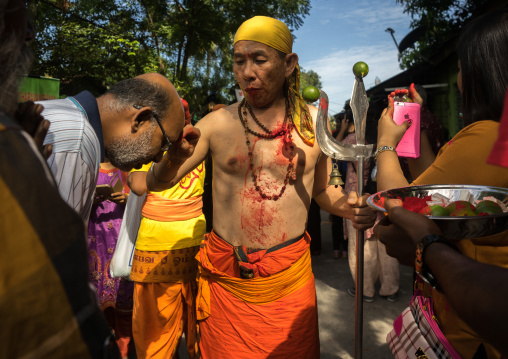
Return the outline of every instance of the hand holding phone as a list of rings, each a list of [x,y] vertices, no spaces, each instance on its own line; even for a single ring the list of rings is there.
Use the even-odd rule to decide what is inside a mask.
[[[121,192],[115,192],[108,198],[109,200],[117,204],[121,204],[125,205],[127,200],[127,196],[125,193]]]
[[[420,154],[420,111],[421,107],[418,103],[406,102],[394,102],[394,108],[393,119],[395,123],[399,125],[405,122],[408,122],[409,126],[401,140],[396,147],[397,154],[401,157],[419,158]]]
[[[123,183],[119,178],[116,172],[109,184],[105,184],[97,185],[95,191],[95,196],[100,198],[94,202],[99,202],[103,201],[107,199],[112,199],[112,195],[114,194],[118,195],[119,193],[122,194],[123,188]],[[119,196],[114,196],[117,197]]]

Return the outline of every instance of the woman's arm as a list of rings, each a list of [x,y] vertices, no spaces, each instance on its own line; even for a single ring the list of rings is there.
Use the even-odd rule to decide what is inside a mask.
[[[428,168],[432,165],[436,158],[432,149],[428,138],[425,131],[422,131],[420,137],[420,158],[409,158],[407,159],[411,175],[413,179],[417,178]]]
[[[393,97],[388,96],[388,107],[384,109],[378,124],[378,131],[377,148],[387,147],[393,149],[380,152],[376,160],[377,164],[377,189],[379,191],[408,186],[408,183],[404,176],[403,172],[400,166],[399,159],[395,149],[400,140],[408,127],[407,122],[397,126],[393,120],[394,102]]]

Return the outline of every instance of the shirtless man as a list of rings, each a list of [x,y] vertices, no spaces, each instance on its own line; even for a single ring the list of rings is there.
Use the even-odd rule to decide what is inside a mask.
[[[315,285],[310,263],[309,238],[305,231],[308,210],[312,196],[323,210],[354,220],[356,228],[364,229],[373,225],[376,216],[366,205],[366,196],[359,199],[355,193],[347,197],[342,190],[327,185],[332,163],[321,151],[314,137],[317,108],[306,105],[298,92],[299,82],[298,56],[292,52],[292,37],[286,25],[272,18],[257,16],[243,23],[236,33],[234,44],[234,74],[247,100],[209,114],[195,126],[202,133],[192,156],[186,160],[175,151],[169,151],[160,164],[156,164],[147,177],[148,188],[153,191],[161,191],[174,185],[211,153],[213,160],[213,232],[206,236],[197,258],[200,263],[199,291],[197,308],[201,334],[200,350],[203,358],[237,358],[239,353],[248,358],[319,358],[319,345]]]

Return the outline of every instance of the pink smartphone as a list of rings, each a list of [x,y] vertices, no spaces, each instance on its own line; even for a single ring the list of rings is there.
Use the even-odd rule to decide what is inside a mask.
[[[405,122],[409,122],[410,126],[407,130],[396,148],[397,154],[401,157],[419,158],[420,154],[420,111],[421,107],[418,103],[404,102],[394,102],[394,112],[393,119],[395,123],[399,125]]]

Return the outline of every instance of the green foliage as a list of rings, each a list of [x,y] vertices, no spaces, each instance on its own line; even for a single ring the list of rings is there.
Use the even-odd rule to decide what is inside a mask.
[[[36,60],[32,70],[33,74],[53,76],[61,79],[61,93],[69,95],[86,88],[97,95],[103,92],[112,84],[124,78],[128,78],[148,71],[157,71],[159,66],[153,48],[141,36],[144,31],[134,19],[136,9],[117,6],[114,1],[100,1],[92,0],[79,2],[47,0],[38,2],[34,9],[34,16],[37,33],[36,40],[32,45]],[[96,8],[101,8],[102,12],[96,12]]]
[[[322,88],[322,84],[320,80],[320,76],[315,72],[312,70],[307,71],[302,68],[301,67],[300,82],[300,93],[305,87],[310,86],[314,86],[320,89]]]
[[[411,24],[411,28],[415,29],[421,26],[425,26],[426,30],[422,38],[415,44],[414,48],[408,48],[401,54],[400,59],[401,68],[406,69],[411,67],[427,58],[432,58],[439,45],[441,45],[452,36],[457,35],[464,24],[478,8],[485,4],[489,0],[395,0],[404,7],[404,12],[410,15],[412,19]]]
[[[192,110],[203,106],[208,95],[214,92],[220,101],[227,103],[234,99],[229,90],[235,83],[232,71],[232,41],[234,33],[244,20],[256,15],[264,15],[277,18],[285,22],[290,29],[298,29],[303,23],[303,19],[310,11],[310,0],[129,0],[125,1],[111,0],[37,0],[30,5],[37,32],[36,41],[31,44],[36,60],[31,74],[52,76],[61,79],[61,93],[68,96],[85,89],[97,95],[102,93],[109,87],[120,80],[148,72],[159,72],[173,81],[181,96],[187,99]]]

